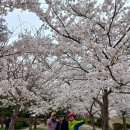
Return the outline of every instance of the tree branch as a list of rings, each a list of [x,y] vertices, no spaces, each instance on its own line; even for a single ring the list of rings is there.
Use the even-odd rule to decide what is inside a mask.
[[[82,67],[78,61],[68,54],[66,52],[67,57],[68,56],[77,63],[81,70],[82,70],[87,73],[90,73]]]
[[[93,97],[92,99],[96,101],[100,106],[102,108],[103,107],[103,103],[99,100],[97,98]]]
[[[129,33],[130,29],[130,26],[126,31],[117,42],[113,47],[114,48],[121,42],[126,35],[128,31]]]

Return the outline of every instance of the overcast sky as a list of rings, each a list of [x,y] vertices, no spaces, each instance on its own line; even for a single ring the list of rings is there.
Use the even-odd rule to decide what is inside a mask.
[[[12,31],[14,35],[10,40],[10,41],[14,40],[13,41],[17,39],[18,34],[25,31],[25,29],[32,30],[30,31],[35,32],[35,30],[39,29],[43,23],[42,22],[36,15],[35,13],[30,12],[26,11],[22,11],[19,9],[16,10],[16,8],[13,12],[9,12],[7,16],[5,17],[7,25],[9,30]],[[40,0],[42,4],[41,3],[42,8],[45,8],[45,3],[42,2],[45,0]],[[104,0],[99,0],[98,3],[99,1],[101,2]]]
[[[26,31],[24,30],[26,29],[31,30],[33,32],[41,27],[42,23],[42,22],[34,13],[26,11],[22,11],[17,9],[17,10],[12,11],[14,12],[9,12],[7,16],[5,17],[8,28],[12,33],[13,31],[13,37],[9,40],[13,41],[11,40],[16,40],[19,33]]]
[[[36,14],[28,11],[24,11],[26,10],[22,11],[21,9],[14,9],[14,11],[12,12],[8,12],[7,16],[5,17],[8,28],[12,33],[13,31],[13,35],[11,39],[10,40],[11,42],[17,39],[19,33],[24,32],[26,30],[31,31],[32,33],[39,29],[43,23],[42,22]],[[45,9],[47,8],[45,4],[44,0],[39,0],[41,4],[41,6],[44,10]]]

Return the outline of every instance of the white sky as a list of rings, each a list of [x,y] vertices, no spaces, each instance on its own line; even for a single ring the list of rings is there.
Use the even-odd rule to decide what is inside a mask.
[[[18,10],[15,9],[13,12],[9,12],[7,16],[5,17],[7,24],[9,30],[13,32],[13,36],[12,37],[10,40],[11,41],[13,41],[17,39],[18,34],[25,31],[25,29],[30,30],[33,32],[34,32],[41,27],[42,23],[43,24],[41,20],[37,17],[35,13],[30,12],[26,11],[22,11],[19,9],[20,10],[16,9]],[[44,9],[45,7],[45,3],[43,1],[45,0],[40,0],[42,4],[41,5]],[[100,1],[102,3],[103,0],[100,0],[98,2]]]
[[[13,32],[12,38],[9,40],[13,41],[11,40],[16,40],[19,33],[23,32],[27,29],[28,31],[32,30],[30,31],[34,32],[38,29],[40,28],[43,23],[42,22],[34,13],[26,11],[22,11],[17,9],[17,10],[12,11],[14,12],[9,12],[7,16],[5,17],[8,28],[11,32]]]
[[[35,31],[39,29],[43,23],[36,14],[28,11],[24,11],[19,9],[14,9],[14,11],[12,12],[8,12],[7,16],[5,16],[5,18],[8,28],[12,33],[13,31],[13,35],[11,35],[11,37],[9,41],[11,42],[17,39],[18,35],[19,34],[23,32],[25,32],[25,30],[31,31],[33,34],[33,31],[35,35]],[[39,0],[41,4],[41,6],[44,10],[46,8],[45,1],[43,0]]]

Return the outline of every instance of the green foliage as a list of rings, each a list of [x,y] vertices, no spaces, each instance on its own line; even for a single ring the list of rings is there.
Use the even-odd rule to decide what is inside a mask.
[[[13,112],[14,108],[13,106],[9,106],[9,107],[4,108],[6,107],[0,107],[0,116],[11,116]]]
[[[7,96],[0,95],[0,99],[7,99],[9,97]]]
[[[123,126],[123,124],[119,123],[114,123],[113,125],[113,129],[116,130],[122,130]],[[126,124],[127,128],[130,128],[130,124]]]
[[[123,124],[119,123],[114,123],[113,125],[113,129],[116,130],[122,130],[123,126]]]
[[[127,123],[130,123],[130,117],[127,117],[126,120]]]
[[[57,113],[58,116],[62,115],[66,115],[65,110],[60,108],[59,108],[56,113]]]
[[[24,127],[28,127],[29,125],[29,124],[28,120],[23,118],[20,118],[16,120],[14,126],[15,129],[20,129]]]
[[[11,112],[9,111],[1,111],[0,114],[0,116],[6,116],[10,117],[11,116]]]
[[[101,127],[102,125],[102,118],[98,118],[95,125]]]
[[[14,126],[15,129],[21,129],[23,126],[23,122],[19,122],[19,121],[15,123]]]
[[[23,109],[23,110],[19,112],[18,117],[29,118],[29,114],[26,109]]]
[[[126,124],[127,128],[130,128],[130,124]]]
[[[89,120],[88,119],[87,124],[91,124],[91,121]]]

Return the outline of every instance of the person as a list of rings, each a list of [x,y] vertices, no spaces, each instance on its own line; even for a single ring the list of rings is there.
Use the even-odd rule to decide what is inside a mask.
[[[56,117],[56,113],[54,111],[53,113],[52,111],[51,116],[47,121],[47,124],[48,130],[55,130],[57,125]]]
[[[68,130],[68,120],[67,122],[64,115],[60,115],[59,120],[57,123],[56,130]]]
[[[11,123],[11,118],[10,117],[6,117],[4,120],[5,130],[8,130],[9,129],[10,121]]]
[[[85,124],[85,120],[78,121],[75,119],[75,115],[76,116],[74,112],[70,112],[68,116],[68,121],[69,119],[68,124],[69,130],[79,130],[79,127],[84,124]]]

